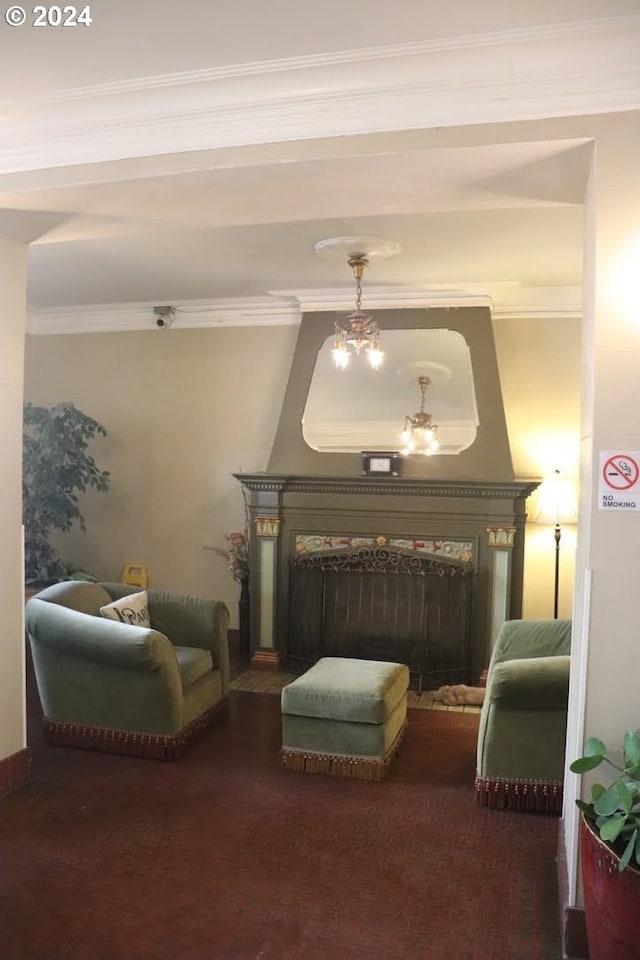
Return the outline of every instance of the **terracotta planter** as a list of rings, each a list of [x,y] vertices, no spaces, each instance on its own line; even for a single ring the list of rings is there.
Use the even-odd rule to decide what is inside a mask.
[[[581,828],[582,871],[585,905],[585,913],[590,960],[640,960],[640,871],[630,866],[620,874],[618,870],[619,859],[599,837],[589,822],[583,816]]]

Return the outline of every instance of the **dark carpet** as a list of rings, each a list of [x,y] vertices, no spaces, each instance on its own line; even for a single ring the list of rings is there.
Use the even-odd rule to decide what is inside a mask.
[[[280,723],[279,698],[266,694],[232,692],[230,712],[177,762],[165,763],[47,746],[34,734],[32,784],[2,802],[0,884],[2,913],[0,954],[4,960],[316,960],[557,960],[560,956],[554,861],[558,821],[554,818],[477,808],[473,786],[478,716],[412,709],[405,741],[387,779],[379,784],[284,772],[279,767]]]

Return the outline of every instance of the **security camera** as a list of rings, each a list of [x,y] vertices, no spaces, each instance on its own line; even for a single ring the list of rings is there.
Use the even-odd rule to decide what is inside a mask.
[[[169,328],[175,323],[176,312],[174,308],[170,306],[157,306],[153,308],[153,312],[156,317],[156,326],[159,328]]]

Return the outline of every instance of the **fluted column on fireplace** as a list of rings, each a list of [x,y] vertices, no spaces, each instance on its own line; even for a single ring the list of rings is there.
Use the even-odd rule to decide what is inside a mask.
[[[256,667],[277,669],[280,662],[277,634],[278,602],[278,569],[280,561],[281,515],[280,492],[285,482],[281,479],[263,476],[253,477],[251,481],[238,475],[246,494],[251,534],[249,556],[251,576],[250,621],[251,665]]]
[[[509,618],[509,603],[512,569],[512,557],[517,529],[513,526],[487,526],[488,543],[492,556],[492,567],[490,609],[490,654],[504,621]]]
[[[254,521],[256,540],[256,558],[258,593],[254,617],[257,621],[257,633],[259,645],[252,653],[251,663],[254,667],[278,669],[279,665],[279,657],[276,641],[276,595],[278,552],[278,541],[281,521],[279,516],[257,516]]]

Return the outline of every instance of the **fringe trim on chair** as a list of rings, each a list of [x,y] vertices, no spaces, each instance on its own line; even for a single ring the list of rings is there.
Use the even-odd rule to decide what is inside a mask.
[[[191,744],[197,738],[211,725],[216,717],[227,710],[229,701],[225,699],[197,718],[181,731],[174,735],[148,733],[106,728],[55,720],[43,716],[42,727],[45,741],[53,745],[91,749],[109,753],[164,760],[174,760],[179,758]]]
[[[560,815],[562,811],[563,799],[563,784],[560,782],[487,778],[477,776],[475,781],[476,797],[479,804],[492,809],[537,812]]]
[[[321,774],[344,778],[359,779],[377,782],[382,781],[399,747],[407,726],[406,721],[392,745],[384,757],[374,757],[352,756],[340,754],[328,754],[285,747],[280,752],[282,766],[288,770],[313,774]]]

